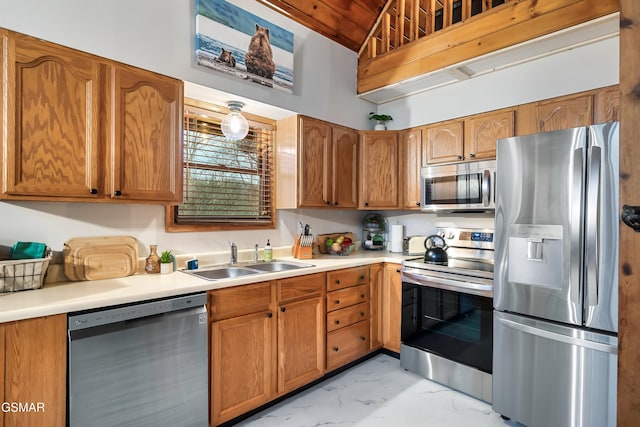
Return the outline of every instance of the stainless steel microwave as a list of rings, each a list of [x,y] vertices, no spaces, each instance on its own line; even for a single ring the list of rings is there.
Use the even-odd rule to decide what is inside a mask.
[[[421,168],[421,211],[429,212],[442,211],[452,212],[461,211],[489,211],[495,209],[495,190],[496,160],[470,162],[435,165]]]

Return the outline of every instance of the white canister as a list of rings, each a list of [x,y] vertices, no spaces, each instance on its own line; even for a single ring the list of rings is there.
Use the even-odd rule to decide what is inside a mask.
[[[403,253],[404,231],[404,226],[401,224],[395,224],[391,225],[390,234],[390,252],[397,253]]]

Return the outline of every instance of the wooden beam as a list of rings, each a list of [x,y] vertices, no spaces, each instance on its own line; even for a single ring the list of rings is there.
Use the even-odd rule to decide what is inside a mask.
[[[640,243],[640,234],[633,231],[621,222],[620,228],[619,261],[619,352],[618,375],[618,427],[636,427],[640,418],[640,309]],[[640,47],[640,2],[636,0],[620,0],[621,11],[620,22],[620,61],[621,121],[620,162],[620,207],[626,204],[640,207],[640,145],[638,141],[640,133]]]
[[[471,18],[463,24],[443,29],[412,43],[373,59],[360,58],[358,68],[358,94],[383,87],[519,43],[588,21],[620,10],[618,0],[549,0],[542,2],[535,0],[523,0],[512,2]]]

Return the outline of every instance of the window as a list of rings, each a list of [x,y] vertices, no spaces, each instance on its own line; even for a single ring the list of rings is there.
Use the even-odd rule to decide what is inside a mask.
[[[183,138],[184,146],[184,176],[183,205],[167,207],[167,231],[202,231],[213,230],[274,228],[275,220],[272,182],[273,122],[268,120],[243,113],[249,122],[249,133],[243,140],[231,141],[225,138],[221,130],[221,122],[227,111],[219,112],[220,108],[187,101],[185,106]]]

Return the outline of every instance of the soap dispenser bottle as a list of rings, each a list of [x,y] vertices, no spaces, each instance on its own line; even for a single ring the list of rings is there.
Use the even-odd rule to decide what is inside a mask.
[[[271,247],[269,239],[268,238],[267,243],[264,248],[264,260],[265,262],[269,262],[272,261],[272,247]]]

